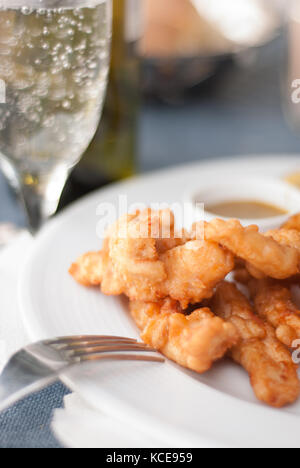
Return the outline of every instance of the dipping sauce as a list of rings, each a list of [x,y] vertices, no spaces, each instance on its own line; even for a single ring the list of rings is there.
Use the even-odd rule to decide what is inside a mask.
[[[205,205],[205,209],[210,212],[218,216],[231,218],[250,219],[259,219],[268,218],[285,215],[288,211],[280,207],[270,204],[258,201],[244,200],[242,201],[229,201],[212,204]]]

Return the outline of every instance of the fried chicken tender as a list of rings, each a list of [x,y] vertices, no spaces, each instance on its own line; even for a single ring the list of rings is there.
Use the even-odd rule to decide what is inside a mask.
[[[164,253],[168,250],[177,246],[185,243],[187,239],[185,231],[181,231],[177,236],[174,229],[174,216],[171,211],[166,210],[159,213],[159,215],[152,213],[152,227],[145,223],[148,219],[145,219],[146,211],[139,217],[139,221],[144,223],[142,227],[144,230],[138,231],[138,227],[137,222],[130,224],[130,230],[129,235],[137,242],[127,243],[127,256],[132,258],[137,261],[146,260],[153,260],[158,258],[157,252]],[[104,241],[102,252],[90,252],[80,257],[69,269],[69,273],[80,283],[86,286],[100,285],[103,281],[106,285],[114,281],[114,277],[111,267],[109,252],[110,247],[109,242],[109,235],[118,233],[122,237],[126,237],[127,233],[127,229],[131,221],[137,220],[137,214],[124,216],[108,230],[107,237]],[[159,237],[158,229],[170,237],[165,238]],[[152,239],[150,237],[151,233],[149,228],[153,228],[153,234],[158,238]],[[109,286],[118,290],[117,281]],[[158,267],[156,270],[159,274],[162,269]],[[163,273],[160,277],[166,277]],[[140,263],[141,268],[144,266]]]
[[[300,231],[300,213],[291,217],[287,222],[283,224],[282,228],[287,229],[287,230],[291,229],[295,230]]]
[[[263,234],[264,236],[269,237],[273,239],[280,244],[296,249],[298,251],[299,259],[300,264],[300,232],[293,229],[289,229],[279,228],[281,229],[271,230]],[[258,279],[263,279],[268,277],[252,265],[244,262],[244,266],[242,265],[238,265],[235,270],[235,277],[237,281],[243,284],[246,284],[250,281],[251,277]],[[287,279],[293,282],[299,283],[300,278],[299,275],[295,275],[288,278]]]
[[[293,342],[298,339],[300,339],[300,312],[292,301],[292,297],[290,289],[283,284],[268,279],[257,281],[254,280],[250,282],[250,288],[253,298],[256,311],[260,317],[268,321],[275,329],[276,336],[282,343],[291,348],[293,347]]]
[[[160,287],[162,296],[168,296],[179,301],[184,309],[190,304],[200,303],[203,299],[212,297],[215,286],[226,277],[229,272],[234,268],[234,259],[231,253],[219,247],[218,243],[203,241],[190,241],[183,246],[172,249],[165,253],[161,258],[164,264],[167,275],[166,281]]]
[[[185,316],[182,312],[177,301],[168,300],[163,303],[150,303],[132,302],[130,305],[131,314],[139,327],[143,330],[141,336],[145,343],[160,351],[168,358],[183,366],[199,373],[203,373],[210,369],[214,362],[224,356],[228,349],[229,349],[238,342],[239,336],[234,326],[213,315],[209,309],[205,308],[194,311],[191,315]]]
[[[173,299],[180,301],[183,308],[187,307],[189,303],[196,303],[205,298],[211,297],[214,288],[218,282],[225,278],[228,273],[233,269],[233,256],[219,247],[216,243],[197,241],[188,242],[184,245],[169,250],[163,254],[146,259],[140,260],[136,258],[124,255],[125,251],[118,239],[115,244],[110,238],[110,250],[109,254],[110,268],[113,273],[114,281],[106,281],[105,273],[102,284],[102,292],[109,295],[114,294],[125,294],[132,300],[138,300],[148,302],[155,302],[169,296]],[[117,288],[114,287],[117,282]]]
[[[155,289],[160,284],[166,280],[166,272],[162,261],[160,261],[158,252],[156,246],[156,240],[160,241],[159,232],[155,232],[157,219],[149,212],[123,216],[109,229],[106,241],[104,255],[104,274],[101,287],[103,293],[109,295],[119,295],[125,293],[129,298],[134,298],[140,294],[147,300],[154,299],[155,293]],[[158,221],[158,229],[161,225],[161,221],[159,216]]]
[[[90,252],[81,256],[76,262],[71,265],[69,272],[74,278],[77,282],[85,286],[99,286],[103,278],[103,255],[101,251],[99,252]]]
[[[263,234],[264,236],[269,237],[273,239],[281,245],[290,247],[297,250],[299,258],[299,264],[300,262],[300,231],[296,231],[295,229],[288,229],[283,228],[275,230],[271,230]],[[264,273],[260,271],[251,264],[247,263],[246,266],[251,276],[257,279],[263,279],[267,277]],[[293,275],[293,279],[298,276]]]
[[[252,276],[260,278],[266,276],[278,279],[285,279],[299,272],[299,254],[297,250],[287,245],[283,245],[277,242],[271,237],[265,236],[259,232],[257,226],[243,227],[238,220],[233,220],[225,221],[220,219],[216,219],[211,222],[205,224],[205,239],[211,241],[217,242],[232,252],[237,256],[246,261],[246,266]]]
[[[282,229],[273,230],[269,231],[264,234],[265,236],[273,238],[275,241],[282,245],[285,245],[293,248],[297,250],[300,256],[300,231],[294,230],[296,229],[292,229],[280,228]]]
[[[299,397],[300,391],[300,384],[297,373],[297,366],[293,363],[291,355],[287,349],[276,337],[273,327],[263,321],[258,317],[254,313],[250,303],[234,284],[226,282],[222,282],[218,287],[215,295],[212,301],[212,310],[226,321],[234,325],[240,334],[241,340],[229,353],[235,361],[243,366],[249,374],[252,385],[257,398],[271,406],[279,408],[292,403]]]
[[[156,302],[168,297],[177,300],[181,303],[182,308],[186,308],[189,303],[197,303],[206,298],[210,298],[216,285],[234,268],[234,258],[231,253],[214,242],[204,241],[188,241],[185,232],[182,237],[177,237],[174,230],[174,221],[173,214],[168,210],[161,212],[146,211],[122,217],[109,231],[101,255],[101,289],[104,294],[111,295],[125,294],[132,300],[136,300],[144,302]],[[96,279],[88,277],[88,271],[95,273],[93,269],[88,269],[93,263],[93,258],[83,256],[69,270],[76,280],[84,284],[94,283]]]
[[[253,281],[253,278],[248,271],[245,266],[243,268],[242,266],[237,268],[234,271],[234,276],[233,274],[234,279],[236,282],[241,284],[247,286],[252,279]]]

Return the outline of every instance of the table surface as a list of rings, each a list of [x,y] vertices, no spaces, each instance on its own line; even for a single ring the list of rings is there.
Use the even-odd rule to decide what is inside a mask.
[[[300,153],[300,138],[289,126],[284,117],[281,92],[283,76],[279,71],[284,69],[284,41],[279,38],[257,52],[255,57],[248,57],[252,64],[229,67],[220,75],[192,96],[187,97],[184,101],[167,105],[161,103],[145,102],[142,109],[139,128],[139,149],[140,167],[142,172],[190,161],[231,156],[270,153],[286,154],[291,153]],[[20,402],[0,415],[0,447],[61,447],[50,431],[51,416],[55,408],[61,407],[63,398],[68,392],[67,388],[58,383],[47,389]],[[21,207],[1,174],[0,177],[0,222],[9,221],[24,227],[25,222]]]

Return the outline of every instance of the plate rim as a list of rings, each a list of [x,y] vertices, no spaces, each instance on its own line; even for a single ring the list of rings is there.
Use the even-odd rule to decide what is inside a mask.
[[[23,322],[27,333],[30,338],[34,340],[39,336],[40,330],[34,329],[33,324],[24,319],[30,301],[26,300],[26,290],[30,275],[30,270],[39,249],[56,230],[58,231],[64,220],[71,216],[73,212],[84,209],[85,205],[92,204],[99,196],[103,196],[107,193],[129,187],[137,181],[141,181],[145,180],[150,181],[158,176],[163,177],[165,174],[176,173],[177,171],[198,170],[211,167],[218,163],[222,166],[234,163],[243,160],[245,163],[250,157],[253,163],[258,162],[261,164],[276,159],[279,161],[284,157],[289,159],[291,163],[300,163],[300,158],[299,154],[290,154],[286,155],[270,153],[266,155],[245,155],[241,158],[237,156],[225,158],[215,158],[211,161],[207,160],[184,164],[149,172],[143,175],[139,175],[127,180],[115,183],[94,192],[82,198],[65,209],[47,224],[38,235],[30,250],[28,257],[22,269],[18,289],[18,299]],[[218,441],[207,438],[202,434],[195,435],[177,428],[173,428],[157,420],[153,421],[148,417],[147,413],[140,412],[132,418],[131,407],[120,400],[116,403],[116,399],[114,398],[110,405],[110,413],[120,420],[128,420],[129,416],[141,427],[149,434],[157,434],[159,429],[162,436],[166,436],[166,427],[169,431],[170,437],[163,437],[170,442],[177,439],[178,442],[190,441],[195,446],[199,446],[199,435],[201,438],[205,447],[210,446],[224,446],[228,446],[226,443],[223,445],[223,441]],[[211,393],[218,392],[225,404],[228,399],[232,400],[241,407],[255,413],[262,408],[270,414],[275,415],[278,411],[268,407],[238,399],[217,389],[210,388]],[[74,391],[79,393],[83,399],[86,399],[74,381],[67,376],[61,375],[61,380]],[[296,417],[290,413],[285,413],[287,416]]]

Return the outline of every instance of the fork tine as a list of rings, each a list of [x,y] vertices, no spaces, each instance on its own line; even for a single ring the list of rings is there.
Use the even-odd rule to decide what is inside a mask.
[[[76,342],[83,342],[102,341],[106,341],[117,340],[125,342],[137,342],[137,340],[135,339],[123,337],[116,336],[98,335],[83,335],[81,336],[71,336],[59,337],[49,340],[46,341],[46,344],[50,345],[61,344],[66,344]]]
[[[165,359],[159,356],[132,355],[122,354],[105,354],[101,355],[97,354],[88,354],[90,355],[80,356],[75,357],[71,360],[75,363],[94,361],[110,360],[131,361],[142,361],[155,362],[164,363]]]
[[[116,352],[125,351],[129,352],[133,351],[148,352],[156,352],[156,350],[147,346],[143,344],[137,343],[139,344],[121,345],[114,345],[100,346],[88,347],[76,349],[72,349],[68,351],[62,351],[67,353],[67,356],[82,356],[92,354],[100,354],[110,352]]]
[[[66,351],[70,350],[74,350],[89,347],[96,346],[119,345],[138,345],[137,341],[127,340],[117,340],[119,339],[111,340],[103,340],[99,339],[101,340],[79,341],[74,342],[59,344],[61,343],[51,344],[51,346],[52,346],[59,350]],[[140,344],[143,345],[145,344]]]

